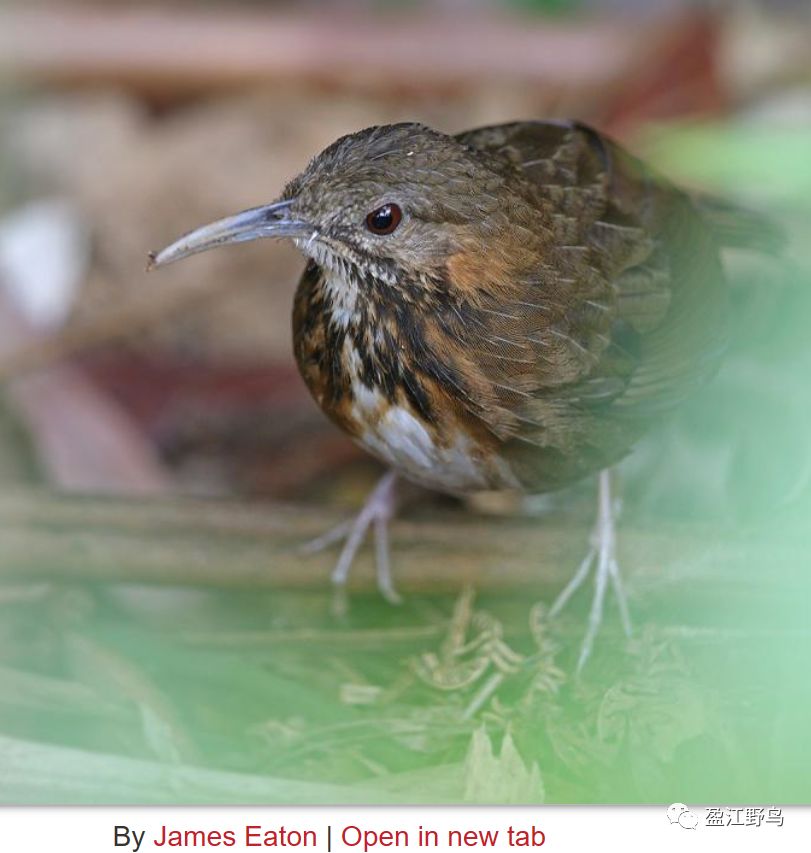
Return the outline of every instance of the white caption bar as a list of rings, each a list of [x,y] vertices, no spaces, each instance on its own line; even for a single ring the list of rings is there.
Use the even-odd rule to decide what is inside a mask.
[[[811,850],[811,807],[739,806],[690,806],[678,803],[667,806],[407,807],[0,807],[0,851],[19,853],[115,853],[154,853],[178,850],[267,851],[274,848],[331,853],[384,853],[408,850],[520,851],[524,850],[581,851],[604,849],[664,853],[671,851],[788,851]]]

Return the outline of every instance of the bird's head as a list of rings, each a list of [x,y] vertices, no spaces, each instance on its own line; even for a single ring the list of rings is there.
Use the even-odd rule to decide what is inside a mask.
[[[150,258],[150,267],[160,266],[217,246],[268,237],[289,238],[317,263],[346,277],[350,271],[364,279],[395,286],[404,281],[421,281],[456,262],[459,271],[475,271],[487,255],[493,260],[494,237],[516,233],[516,227],[531,214],[529,207],[487,155],[420,124],[406,123],[370,128],[339,139],[312,160],[306,170],[288,184],[277,201],[241,212],[194,230]]]

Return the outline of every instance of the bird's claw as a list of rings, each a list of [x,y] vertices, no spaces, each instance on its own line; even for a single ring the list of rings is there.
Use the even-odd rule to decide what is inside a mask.
[[[549,611],[550,618],[556,616],[582,584],[595,564],[595,588],[586,631],[581,647],[576,670],[580,672],[589,658],[602,621],[606,591],[609,579],[613,588],[625,634],[630,637],[632,629],[627,601],[616,556],[616,537],[615,520],[620,502],[611,502],[610,472],[606,470],[599,475],[598,513],[596,524],[590,536],[590,549],[574,575],[555,601]]]
[[[390,604],[400,604],[402,600],[394,585],[389,553],[388,524],[396,510],[396,473],[388,472],[380,480],[355,518],[344,522],[301,547],[302,553],[311,554],[319,552],[339,541],[345,541],[341,553],[330,577],[335,588],[334,611],[339,615],[345,614],[347,607],[346,584],[357,553],[370,527],[374,535],[377,585],[381,594]]]

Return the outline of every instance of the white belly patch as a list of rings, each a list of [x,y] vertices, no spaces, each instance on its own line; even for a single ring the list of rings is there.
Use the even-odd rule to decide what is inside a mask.
[[[470,440],[461,430],[454,441],[446,446],[436,444],[430,431],[407,408],[389,403],[380,393],[361,382],[353,369],[352,387],[354,399],[351,410],[354,418],[361,428],[357,441],[367,450],[382,461],[390,465],[408,479],[437,490],[458,493],[518,485],[509,470],[493,470],[493,465],[485,465],[475,451]],[[349,363],[354,367],[352,358]]]
[[[392,406],[374,427],[362,434],[359,441],[370,452],[399,471],[408,478],[430,487],[451,492],[461,492],[481,490],[489,487],[486,475],[470,452],[468,440],[462,438],[450,447],[438,447],[433,441],[428,431],[409,411],[397,406]]]

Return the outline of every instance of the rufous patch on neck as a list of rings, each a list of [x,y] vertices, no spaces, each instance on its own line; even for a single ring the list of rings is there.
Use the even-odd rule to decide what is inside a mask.
[[[449,257],[446,264],[448,278],[451,284],[460,291],[474,304],[480,304],[485,294],[491,299],[494,295],[505,297],[517,292],[521,281],[538,266],[538,253],[533,249],[510,240],[499,243],[498,241],[485,247],[477,244],[467,246]]]

